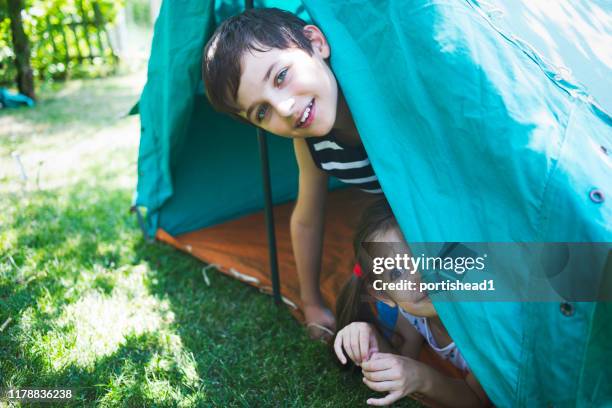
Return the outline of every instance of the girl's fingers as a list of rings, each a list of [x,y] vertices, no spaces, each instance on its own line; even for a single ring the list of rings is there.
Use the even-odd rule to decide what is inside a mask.
[[[386,381],[391,381],[398,380],[396,370],[390,369],[378,371],[367,371],[362,369],[362,373],[364,377],[371,381],[377,382]]]
[[[378,350],[378,341],[374,332],[375,331],[370,331],[369,338],[369,343],[368,358],[368,361],[371,356],[371,354]]]
[[[367,358],[366,356],[366,361],[370,360],[374,354],[378,352],[378,348],[377,347],[372,345],[374,343],[370,343],[370,348],[368,351]]]
[[[384,406],[389,405],[401,398],[401,394],[399,391],[395,391],[388,394],[383,398],[371,398],[366,401],[368,405],[379,406]]]
[[[377,360],[378,359],[387,359],[396,355],[389,353],[377,353],[375,357],[374,355],[373,359]]]
[[[383,381],[379,382],[373,381],[368,380],[366,377],[363,377],[363,381],[371,390],[379,392],[391,391],[397,388],[397,384],[396,381]]]
[[[377,371],[386,370],[392,367],[394,363],[394,359],[386,357],[387,358],[380,358],[380,356],[388,355],[384,353],[374,353],[370,359],[362,364],[362,370],[367,371]]]
[[[358,366],[361,362],[361,359],[358,358],[359,354],[359,341],[356,333],[353,332],[348,340],[349,356]],[[347,349],[346,345],[345,347],[345,351]]]
[[[359,348],[360,353],[359,357],[361,362],[362,361],[367,360],[367,358],[369,347],[369,333],[365,330],[360,330],[359,335]]]
[[[347,362],[346,358],[342,349],[342,340],[343,336],[341,331],[336,337],[334,343],[334,350],[336,354],[336,355],[342,364],[346,364]]]

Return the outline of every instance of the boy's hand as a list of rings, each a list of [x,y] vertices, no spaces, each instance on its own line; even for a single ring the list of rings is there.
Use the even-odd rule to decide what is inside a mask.
[[[384,398],[371,398],[366,401],[368,405],[383,406],[388,405],[400,399],[409,394],[422,391],[423,385],[423,379],[426,374],[422,367],[421,363],[408,357],[386,353],[375,353],[369,361],[365,362],[361,365],[362,369],[364,383],[371,389],[378,392],[389,392]]]
[[[353,322],[345,327],[337,333],[334,343],[334,349],[337,356],[342,364],[346,364],[347,360],[343,352],[343,348],[347,356],[358,366],[369,359],[371,355],[379,350],[379,346],[376,334],[376,328],[369,323],[361,322]]]
[[[307,329],[310,339],[317,340],[323,341],[326,345],[330,343],[333,337],[335,329],[335,318],[332,312],[322,304],[304,304],[303,308],[305,317],[307,324]]]

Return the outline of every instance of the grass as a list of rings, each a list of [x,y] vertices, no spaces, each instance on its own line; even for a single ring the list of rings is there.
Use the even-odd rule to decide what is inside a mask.
[[[41,101],[34,109],[0,111],[0,325],[7,322],[0,334],[0,388],[12,387],[73,388],[76,397],[57,406],[348,406],[365,405],[365,400],[373,394],[361,382],[359,374],[341,371],[324,345],[309,340],[304,331],[286,309],[275,307],[270,297],[219,273],[209,273],[211,283],[208,287],[201,276],[202,263],[163,244],[146,244],[132,215],[128,212],[135,182],[139,119],[122,117],[136,100],[144,79],[142,71],[127,76],[72,82],[43,92]],[[17,150],[28,179],[22,181],[14,156]]]

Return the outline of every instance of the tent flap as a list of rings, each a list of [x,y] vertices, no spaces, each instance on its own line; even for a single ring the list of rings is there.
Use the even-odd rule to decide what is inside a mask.
[[[307,9],[332,44],[332,66],[343,90],[376,173],[409,242],[612,242],[612,205],[593,202],[588,193],[594,188],[612,191],[609,159],[599,147],[612,145],[612,131],[608,115],[602,114],[577,84],[571,93],[561,73],[550,75],[551,66],[542,64],[526,47],[492,25],[486,13],[482,13],[476,2],[420,1],[358,2],[306,0]],[[437,312],[496,406],[589,405],[583,394],[612,398],[612,387],[602,383],[585,394],[580,378],[590,377],[599,366],[589,366],[582,353],[592,334],[590,328],[605,312],[593,316],[594,303],[575,304],[573,319],[562,314],[559,304],[436,302]],[[598,349],[603,360],[612,361],[612,350]]]

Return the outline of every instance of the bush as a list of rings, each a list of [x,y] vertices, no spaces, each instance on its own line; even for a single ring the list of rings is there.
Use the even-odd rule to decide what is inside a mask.
[[[35,77],[43,80],[64,79],[69,75],[77,77],[97,76],[111,71],[116,63],[110,44],[103,30],[106,24],[113,22],[119,9],[123,4],[123,0],[25,0],[25,9],[23,15],[24,30],[30,42],[31,64]],[[13,84],[15,76],[14,59],[9,18],[6,14],[6,0],[0,0],[0,70],[0,84]]]
[[[130,10],[131,16],[132,21],[136,24],[140,26],[147,27],[151,26],[151,8],[149,0],[128,0],[126,7]]]

